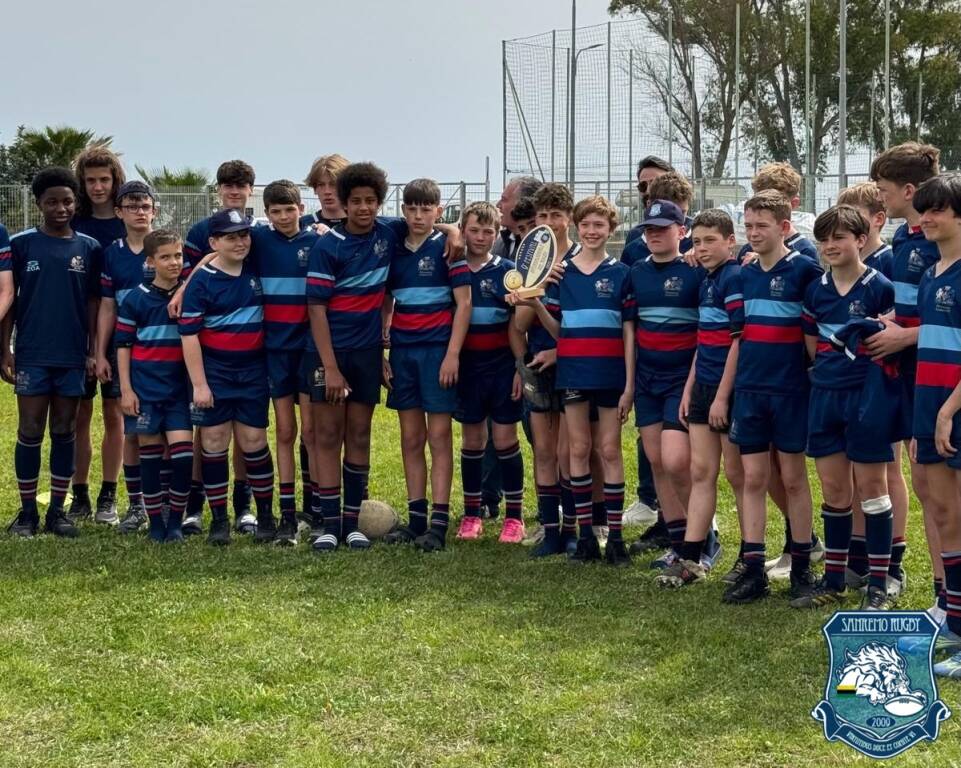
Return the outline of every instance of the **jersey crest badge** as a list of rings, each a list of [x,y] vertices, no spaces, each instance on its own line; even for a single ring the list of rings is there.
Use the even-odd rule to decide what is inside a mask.
[[[953,310],[956,304],[955,291],[951,286],[946,285],[937,289],[935,293],[936,310],[942,312],[949,312]]]
[[[602,278],[597,280],[594,284],[596,295],[599,298],[609,298],[613,295],[614,287],[613,282],[608,278]]]
[[[922,740],[937,740],[940,722],[950,717],[950,711],[939,698],[932,669],[933,650],[938,627],[925,611],[895,611],[889,612],[841,611],[834,614],[823,627],[830,655],[824,697],[811,712],[813,718],[823,724],[825,737],[830,741],[840,741],[871,758],[890,758],[903,752]]]
[[[909,271],[917,272],[922,270],[924,267],[924,260],[920,252],[916,247],[911,252],[908,259],[908,267]]]
[[[678,296],[683,288],[683,279],[678,276],[670,276],[664,282],[664,292],[666,296]]]
[[[859,300],[855,299],[849,303],[848,313],[850,318],[862,318],[866,316],[866,312],[863,303]]]
[[[479,283],[479,289],[483,297],[490,298],[495,295],[494,281],[489,278],[483,278]]]
[[[373,250],[374,254],[377,258],[381,258],[386,255],[388,248],[388,244],[386,240],[380,238],[374,241]]]
[[[74,272],[85,272],[86,270],[85,261],[83,256],[79,254],[76,254],[70,258],[69,271]]]
[[[435,263],[433,257],[429,256],[424,256],[418,260],[417,266],[419,275],[423,277],[432,275],[434,271],[434,267]]]
[[[783,295],[786,286],[784,278],[780,276],[775,276],[770,281],[769,287],[771,296],[779,297]]]
[[[301,267],[305,267],[308,262],[308,254],[309,252],[307,248],[298,249],[297,254],[298,265]]]

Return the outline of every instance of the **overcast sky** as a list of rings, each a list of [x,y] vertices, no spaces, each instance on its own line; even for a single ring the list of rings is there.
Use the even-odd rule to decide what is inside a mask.
[[[0,16],[3,29],[5,73],[0,82],[0,142],[8,143],[20,123],[33,127],[63,123],[111,135],[132,175],[134,162],[147,167],[199,166],[212,172],[221,160],[239,157],[254,164],[259,184],[282,176],[301,180],[315,155],[338,151],[353,160],[369,159],[381,163],[395,182],[426,175],[442,181],[483,179],[485,155],[490,155],[492,183],[497,189],[501,173],[501,40],[570,26],[569,0],[321,0],[316,2],[167,0],[53,2],[6,2]],[[606,22],[607,0],[578,0],[578,26]]]

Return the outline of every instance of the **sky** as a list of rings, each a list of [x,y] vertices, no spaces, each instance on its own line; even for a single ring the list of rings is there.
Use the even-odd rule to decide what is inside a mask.
[[[315,156],[337,151],[353,160],[372,160],[384,166],[393,182],[425,175],[441,181],[483,181],[486,155],[490,156],[492,186],[499,187],[502,163],[501,40],[570,27],[571,3],[567,0],[323,0],[312,2],[234,0],[228,3],[195,0],[5,3],[3,12],[5,75],[0,81],[0,143],[9,143],[19,123],[32,127],[63,123],[110,135],[132,176],[134,163],[150,168],[192,166],[213,172],[222,160],[238,157],[253,164],[259,184],[281,177],[301,181]],[[607,0],[578,0],[578,26],[607,22]]]

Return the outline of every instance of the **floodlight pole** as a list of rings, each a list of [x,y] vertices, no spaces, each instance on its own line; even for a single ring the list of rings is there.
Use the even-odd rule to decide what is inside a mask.
[[[570,54],[571,59],[569,88],[570,98],[569,152],[569,186],[573,195],[575,184],[575,109],[576,87],[576,0],[572,0],[571,13],[571,31]]]
[[[735,184],[735,203],[739,202],[739,197],[737,180],[740,173],[740,82],[741,71],[740,56],[741,22],[740,2],[736,5],[735,28],[736,35],[735,46],[735,82],[734,86],[736,111],[735,122],[735,166],[734,170]]]
[[[890,138],[890,121],[891,99],[890,76],[890,70],[891,22],[891,17],[890,0],[885,0],[885,33],[884,80],[885,102],[883,130],[883,141],[885,150],[889,148]]]
[[[839,163],[838,167],[839,187],[843,188],[847,186],[846,170],[847,118],[847,78],[846,55],[847,42],[846,38],[847,12],[847,0],[840,0],[840,11],[839,26],[840,48],[839,55],[840,63],[838,96],[839,106]]]

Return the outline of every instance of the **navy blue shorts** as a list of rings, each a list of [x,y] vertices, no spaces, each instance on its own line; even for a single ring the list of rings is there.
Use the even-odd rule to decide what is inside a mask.
[[[515,424],[521,420],[523,412],[523,398],[516,400],[511,399],[515,368],[513,359],[509,359],[505,365],[488,370],[477,371],[460,369],[457,387],[457,407],[454,413],[454,419],[460,423],[475,424],[485,421],[488,417],[494,422],[500,424]]]
[[[265,429],[268,425],[269,398],[265,387],[262,393],[245,397],[227,398],[220,398],[214,397],[214,406],[210,408],[198,408],[191,403],[189,409],[192,426],[205,427],[214,427],[232,421],[236,421],[249,427]]]
[[[950,444],[958,451],[953,457],[946,459],[940,456],[936,451],[933,437],[920,437],[916,438],[917,448],[917,463],[924,465],[945,462],[953,469],[961,469],[961,412],[954,416]]]
[[[894,460],[888,424],[872,424],[860,414],[861,388],[837,390],[814,386],[811,391],[809,402],[807,455],[813,458],[819,458],[843,452],[851,461],[861,463],[886,463]]]
[[[124,416],[124,430],[126,435],[158,435],[176,431],[185,431],[192,432],[193,428],[190,403],[185,400],[162,403],[140,403],[140,414],[136,416]]]
[[[808,410],[808,393],[776,394],[738,391],[734,399],[729,437],[732,443],[739,446],[741,454],[764,453],[772,445],[778,450],[785,453],[804,453],[807,444]]]
[[[270,399],[277,399],[310,393],[302,380],[301,373],[304,350],[286,351],[273,351],[267,350],[267,370]]]
[[[389,359],[393,376],[386,402],[388,408],[399,410],[420,409],[427,413],[453,413],[457,408],[458,392],[456,387],[442,388],[439,382],[440,368],[447,351],[447,346],[441,343],[421,346],[403,346],[391,348]]]
[[[689,424],[709,425],[710,410],[718,391],[718,385],[705,384],[695,380],[693,383],[688,412],[688,420]],[[710,427],[711,431],[721,434],[729,432],[729,427],[720,430]],[[729,404],[727,417],[730,424],[733,405]]]
[[[15,394],[21,396],[31,396],[54,395],[65,397],[82,397],[85,390],[85,368],[72,368],[22,365],[16,364]]]
[[[895,428],[895,434],[891,437],[894,442],[911,439],[912,435],[915,383],[915,370],[902,369],[899,379],[901,386],[900,415]]]
[[[578,389],[566,389],[561,392],[564,404],[589,403],[593,421],[597,421],[597,408],[617,408],[624,391],[615,389],[600,389],[596,390]]]
[[[662,429],[686,431],[680,421],[679,410],[686,380],[658,380],[640,373],[635,377],[635,395],[634,399],[635,423],[638,428],[662,423]]]
[[[334,350],[337,366],[344,377],[350,390],[347,401],[370,405],[379,404],[383,364],[383,349],[379,346],[360,350]],[[311,402],[318,403],[326,402],[325,371],[318,352],[314,350],[306,350],[303,355],[301,366],[301,388],[309,394]]]

